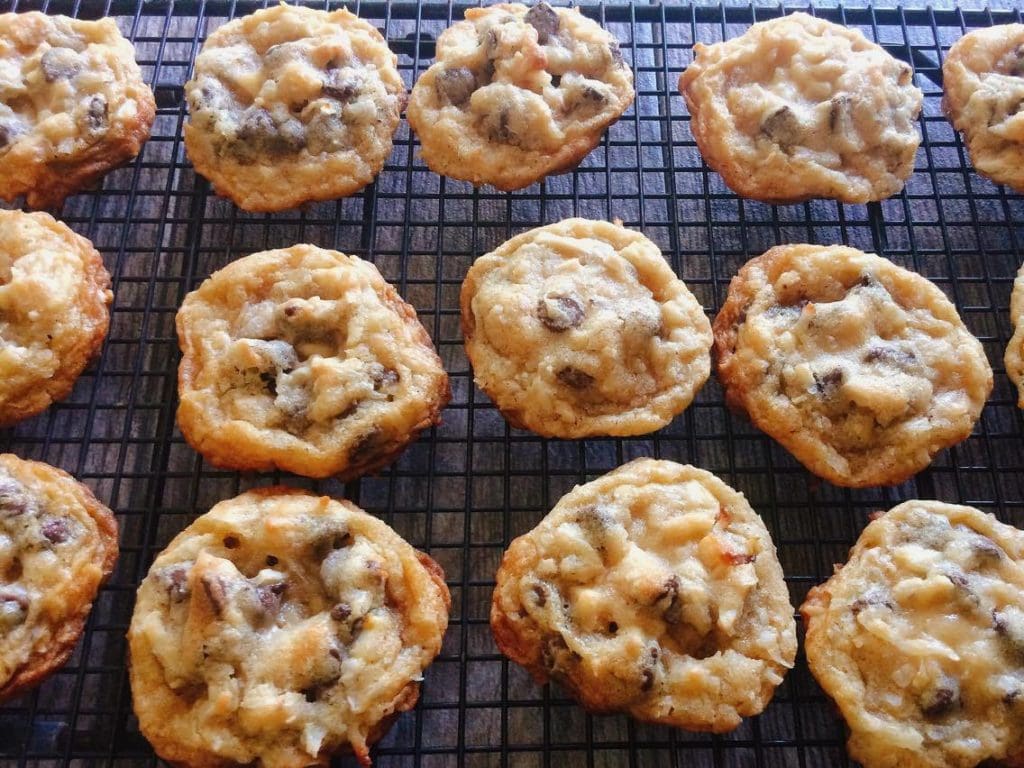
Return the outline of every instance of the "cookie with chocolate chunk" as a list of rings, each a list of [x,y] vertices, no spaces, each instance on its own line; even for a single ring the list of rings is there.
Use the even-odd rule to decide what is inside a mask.
[[[806,623],[805,649],[810,669],[825,692],[834,699],[851,731],[847,746],[852,757],[868,768],[972,768],[979,765],[1024,765],[1024,533],[970,507],[916,500],[903,503],[869,523],[851,551],[849,559],[827,582],[811,590],[801,609]]]
[[[1005,24],[971,31],[958,40],[950,49],[943,64],[944,110],[956,130],[962,133],[976,171],[996,182],[1024,192],[1024,24]]]
[[[526,668],[540,685],[553,680],[565,686],[582,705],[593,712],[625,712],[638,719],[701,731],[723,732],[736,728],[743,718],[761,713],[794,661],[797,647],[793,609],[769,532],[743,496],[706,471],[668,461],[638,459],[568,493],[533,530],[512,541],[499,568],[489,621],[500,652]]]
[[[354,478],[390,463],[421,431],[439,422],[439,413],[450,397],[448,378],[427,333],[414,312],[368,261],[310,245],[297,245],[287,249],[262,252],[231,262],[186,297],[177,315],[178,336],[183,355],[179,370],[178,423],[186,440],[215,466],[247,470],[281,469],[312,477]]]
[[[92,243],[46,213],[0,210],[0,341],[0,426],[9,426],[37,414],[70,394],[75,382],[100,349],[108,331],[111,301],[110,276]]]
[[[406,92],[397,68],[397,59],[378,30],[345,9],[330,12],[282,4],[227,23],[210,35],[196,59],[193,77],[184,87],[191,118],[184,128],[185,149],[197,172],[213,182],[215,190],[249,211],[279,211],[310,201],[327,200],[355,193],[374,179],[390,154]]]
[[[940,289],[921,276],[876,255],[841,246],[791,245],[776,247],[747,263],[731,281],[726,301],[714,323],[718,371],[729,405],[748,414],[755,425],[777,440],[814,474],[840,486],[861,487],[899,484],[929,465],[935,453],[968,438],[992,387],[992,372],[980,342],[966,329],[955,308]]]
[[[118,554],[118,529],[113,513],[96,499],[90,490],[65,472],[41,462],[23,460],[11,454],[0,454],[0,700],[8,699],[36,685],[67,662],[78,641],[99,588],[113,570]]]
[[[250,491],[218,504],[186,528],[157,557],[141,585],[128,633],[131,689],[141,731],[161,757],[177,766],[327,766],[332,755],[352,751],[364,766],[370,766],[369,746],[383,735],[396,717],[416,704],[423,672],[440,650],[451,600],[439,564],[415,550],[388,526],[348,502],[281,487]]]
[[[420,140],[422,157],[430,169],[441,175],[507,190],[520,189],[550,174],[571,170],[598,144],[604,132],[633,103],[633,73],[624,61],[615,38],[575,8],[553,8],[542,0],[529,8],[520,4],[500,4],[466,10],[465,18],[439,35],[435,63],[419,77],[412,91],[406,118]]]
[[[58,208],[67,196],[91,184],[112,169],[135,157],[149,136],[156,110],[155,100],[136,63],[132,44],[121,35],[115,22],[108,18],[92,21],[32,12],[0,14],[0,197],[10,202],[24,194],[28,206],[35,208]]]
[[[881,200],[900,192],[911,173],[920,139],[916,124],[924,96],[913,83],[913,70],[855,30],[799,12],[755,24],[739,37],[712,45],[694,44],[694,61],[680,76],[679,87],[691,114],[691,130],[704,160],[740,196],[773,203],[795,202],[812,198],[831,198],[855,204]]]
[[[598,435],[637,435],[660,429],[687,407],[710,373],[711,330],[701,306],[672,270],[657,247],[642,234],[608,222],[570,219],[523,233],[476,260],[466,276],[461,293],[462,328],[476,383],[488,394],[511,424],[545,436],[575,438]]]

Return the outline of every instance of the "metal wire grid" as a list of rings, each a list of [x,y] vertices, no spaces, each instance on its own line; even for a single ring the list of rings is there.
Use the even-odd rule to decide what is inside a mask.
[[[100,189],[69,199],[59,216],[99,247],[115,280],[111,330],[102,354],[64,403],[0,436],[0,449],[62,466],[84,480],[117,512],[122,531],[120,563],[94,608],[85,636],[70,663],[34,692],[0,706],[0,765],[152,764],[155,760],[131,713],[123,640],[137,585],[155,554],[186,524],[219,500],[256,485],[285,482],[348,496],[442,563],[453,597],[452,619],[442,654],[427,673],[419,708],[403,717],[374,753],[379,766],[847,766],[843,728],[800,659],[766,712],[727,736],[711,736],[648,726],[620,717],[590,717],[555,688],[538,688],[497,653],[486,625],[494,573],[507,542],[534,525],[566,490],[639,455],[670,458],[708,468],[745,493],[772,530],[795,605],[842,560],[872,511],[915,496],[971,503],[1018,524],[1024,521],[1024,440],[1014,390],[1002,372],[1002,352],[1010,333],[1007,310],[1011,281],[1022,258],[1024,201],[970,172],[965,150],[940,112],[942,56],[966,28],[1021,20],[1021,12],[851,9],[807,10],[863,31],[913,66],[925,97],[922,152],[905,193],[880,204],[853,206],[824,201],[775,207],[738,199],[701,163],[675,83],[696,41],[720,40],[784,9],[612,4],[584,8],[617,36],[636,74],[637,102],[576,171],[510,195],[439,178],[420,163],[406,124],[399,128],[392,157],[376,183],[352,198],[276,215],[247,215],[214,195],[186,162],[181,142],[183,83],[204,36],[226,20],[261,6],[232,0],[112,0],[89,2],[0,0],[0,11],[37,9],[86,17],[116,15],[157,95],[159,110],[152,138],[136,162],[107,176]],[[458,326],[458,290],[470,262],[514,233],[572,215],[622,219],[657,242],[710,314],[716,311],[730,278],[744,261],[778,242],[841,242],[882,253],[932,279],[955,300],[968,326],[983,341],[996,373],[996,387],[973,437],[938,458],[932,468],[896,489],[850,491],[818,482],[772,441],[726,411],[718,382],[710,381],[683,416],[654,436],[625,440],[548,441],[508,427],[486,397],[474,389]],[[371,259],[418,310],[452,377],[453,399],[440,426],[411,447],[390,471],[345,486],[282,475],[246,476],[211,469],[185,445],[174,424],[177,352],[172,319],[182,297],[212,271],[249,252],[301,241],[328,246]],[[432,59],[435,38],[466,5],[365,1],[351,8],[385,32],[409,87]]]

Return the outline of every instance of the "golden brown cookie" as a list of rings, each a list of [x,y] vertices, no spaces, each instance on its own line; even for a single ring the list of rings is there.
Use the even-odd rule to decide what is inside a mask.
[[[732,280],[726,300],[714,323],[718,371],[729,405],[748,414],[756,426],[778,441],[811,471],[837,485],[859,487],[899,484],[929,465],[935,453],[968,438],[992,387],[992,372],[980,342],[967,330],[950,300],[930,281],[879,256],[840,246],[788,245],[774,248],[747,263]]]
[[[1024,24],[1006,24],[970,31],[950,48],[943,65],[944,110],[957,131],[962,132],[973,164],[978,172],[998,182],[1024,192]]]
[[[1018,406],[1024,409],[1024,266],[1023,264],[1014,281],[1011,296],[1009,312],[1012,326],[1014,330],[1004,354],[1004,363],[1007,375],[1018,389]]]
[[[282,469],[311,477],[339,476],[348,479],[371,472],[393,461],[421,431],[439,422],[439,413],[450,397],[448,378],[427,333],[413,310],[367,261],[310,245],[297,245],[287,249],[262,252],[237,260],[213,275],[186,297],[177,315],[178,336],[183,355],[179,370],[179,426],[188,443],[216,466],[248,470]]]
[[[110,277],[92,244],[46,213],[0,210],[0,381],[0,426],[8,426],[42,412],[53,402],[68,397],[79,375],[101,347],[109,326]]]
[[[334,754],[352,750],[364,766],[370,766],[369,745],[384,734],[394,718],[415,705],[423,672],[440,650],[451,602],[440,565],[415,550],[388,526],[348,502],[281,487],[251,491],[218,504],[179,534],[157,558],[141,585],[128,635],[132,694],[141,731],[161,757],[175,765],[193,768],[242,765],[291,766],[327,765]]]
[[[462,328],[476,383],[488,394],[511,424],[547,436],[574,438],[598,435],[636,435],[662,428],[687,407],[710,373],[711,328],[702,308],[653,243],[641,234],[608,222],[570,219],[520,234],[477,260],[468,272],[461,291]]]
[[[916,124],[924,96],[913,83],[913,70],[864,37],[861,32],[801,13],[754,24],[740,37],[711,45],[694,44],[694,62],[682,73],[678,85],[692,116],[691,129],[703,158],[738,195],[771,203],[795,202],[820,196],[857,204],[884,199],[899,192],[911,173],[920,138]]]
[[[805,650],[812,673],[840,710],[850,729],[848,752],[866,768],[972,768],[979,765],[1021,766],[1024,762],[1024,533],[972,508],[931,501],[907,501],[867,525],[846,562],[829,581],[811,590],[802,608],[806,624]]]
[[[281,4],[227,23],[210,35],[196,59],[193,78],[184,86],[191,118],[184,128],[185,149],[197,172],[211,181],[217,193],[231,198],[240,208],[252,211],[279,211],[310,201],[327,200],[353,194],[374,180],[390,153],[406,92],[397,68],[397,59],[378,30],[347,10],[325,11]]]
[[[41,462],[23,460],[11,454],[0,454],[0,700],[7,699],[36,685],[68,661],[78,641],[99,588],[112,571],[118,555],[118,529],[113,513],[98,501],[89,489],[65,472]]]
[[[525,187],[547,175],[571,170],[598,144],[604,132],[634,101],[633,73],[624,62],[616,39],[575,8],[553,8],[542,0],[529,8],[520,4],[499,4],[467,10],[463,19],[439,35],[435,63],[417,80],[410,98],[407,119],[419,138],[423,160],[435,173],[508,191]]]
[[[32,12],[0,14],[0,198],[10,201],[24,194],[30,208],[59,207],[66,198],[137,155],[149,136],[156,109],[155,100],[136,63],[132,44],[123,38],[112,18],[88,21]]]
[[[638,459],[568,493],[533,530],[512,541],[498,572],[491,612],[491,628],[500,651],[526,668],[540,684],[552,679],[564,685],[583,706],[594,712],[623,711],[641,720],[704,731],[723,732],[737,727],[743,718],[761,713],[794,660],[797,648],[793,610],[769,532],[743,496],[706,471],[666,461]]]

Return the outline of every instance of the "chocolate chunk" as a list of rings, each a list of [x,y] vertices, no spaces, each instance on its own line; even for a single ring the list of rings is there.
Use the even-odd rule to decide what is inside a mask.
[[[537,31],[538,42],[543,45],[547,43],[552,36],[557,36],[559,30],[560,22],[558,14],[550,5],[542,1],[533,6],[525,15],[525,21]]]
[[[343,102],[351,101],[358,93],[363,83],[363,78],[350,70],[336,70],[329,73],[324,80],[321,92],[322,95]]]
[[[482,127],[485,132],[495,142],[515,144],[516,136],[510,126],[510,115],[508,107],[502,107],[497,115],[493,114],[487,114],[482,121]]]
[[[536,314],[541,323],[550,331],[558,333],[578,327],[583,323],[585,316],[585,308],[579,298],[571,294],[562,294],[549,292],[539,299],[536,310]]]
[[[382,365],[378,364],[374,364],[371,371],[371,378],[373,382],[375,392],[394,385],[400,381],[400,374],[395,370],[390,368],[386,368]]]
[[[830,131],[834,133],[842,129],[846,126],[850,113],[852,101],[851,97],[847,94],[841,94],[834,97],[830,100],[829,115],[829,125]]]
[[[106,127],[108,120],[108,105],[106,99],[101,95],[95,95],[90,100],[86,116],[86,124],[89,130],[97,133]]]
[[[280,125],[276,124],[270,113],[265,109],[253,106],[244,112],[232,149],[238,154],[250,160],[253,155],[262,153],[266,154],[279,155],[297,152],[305,146],[305,138],[301,123],[295,120],[290,119]]]
[[[793,110],[786,106],[781,106],[767,117],[760,126],[763,133],[785,150],[799,142],[803,134],[803,130]]]
[[[948,714],[960,706],[960,685],[956,679],[948,675],[944,675],[932,682],[918,697],[918,704],[923,714],[930,718],[937,718]]]
[[[264,371],[259,374],[259,378],[263,383],[269,394],[273,396],[277,396],[277,389],[276,384],[277,378],[273,373]]]
[[[187,578],[188,573],[185,567],[179,566],[170,569],[164,572],[162,577],[166,585],[169,597],[172,603],[179,603],[184,601],[190,594],[190,590]]]
[[[850,603],[850,610],[855,617],[868,607],[883,606],[891,610],[895,609],[893,602],[887,597],[887,593],[883,590],[879,589],[870,589]]]
[[[619,627],[616,621],[610,621],[607,628],[609,634],[617,634]]]
[[[592,376],[576,368],[569,366],[561,369],[556,373],[556,377],[560,383],[570,388],[580,390],[590,387],[595,381]]]
[[[680,580],[674,573],[665,583],[656,600],[656,605],[660,605],[662,618],[669,624],[679,624],[682,620],[682,601],[679,596]]]
[[[842,383],[844,378],[844,374],[842,369],[837,367],[820,374],[816,372],[812,373],[817,391],[822,397],[828,398],[834,395]]]
[[[348,619],[351,614],[351,609],[349,605],[345,603],[338,603],[330,610],[330,617],[336,621],[344,621]]]
[[[226,584],[219,576],[207,574],[202,576],[200,580],[206,595],[216,615],[221,617],[228,603],[228,596]]]
[[[58,518],[46,518],[41,523],[41,531],[44,537],[54,544],[58,544],[66,542],[71,536],[69,527],[66,520]]]
[[[287,588],[287,582],[279,582],[273,584],[257,587],[257,597],[261,608],[268,617],[275,615],[279,611],[283,599],[283,595]]]
[[[461,106],[467,103],[477,86],[475,74],[465,66],[456,68],[445,68],[438,75],[435,81],[435,86],[439,99],[444,100],[455,106]]]
[[[980,535],[971,538],[971,550],[979,561],[999,561],[1003,556],[1003,550],[996,543],[986,536]]]
[[[81,71],[82,65],[81,59],[76,52],[71,49],[62,47],[55,47],[46,51],[40,58],[40,65],[45,81],[51,83],[63,79],[70,79],[74,77]]]
[[[23,486],[11,477],[7,476],[0,476],[0,517],[13,517],[23,514],[28,511],[34,511],[34,507]]]
[[[914,365],[917,361],[916,355],[912,351],[886,346],[874,346],[867,351],[864,357],[864,362],[873,362],[877,361],[890,364],[899,367],[909,367]]]
[[[237,549],[240,545],[240,541],[238,537],[234,535],[229,535],[224,537],[222,541],[223,545],[226,549]]]

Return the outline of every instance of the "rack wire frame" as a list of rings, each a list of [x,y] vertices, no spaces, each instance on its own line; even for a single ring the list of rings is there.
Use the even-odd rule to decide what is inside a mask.
[[[185,525],[218,501],[253,486],[286,483],[351,498],[443,564],[453,596],[452,616],[442,653],[426,675],[418,708],[402,717],[373,753],[379,766],[847,766],[843,725],[808,672],[802,655],[764,714],[720,737],[588,715],[555,687],[538,687],[496,652],[487,623],[494,572],[509,541],[535,524],[565,491],[639,455],[669,458],[709,469],[746,494],[773,534],[795,606],[843,560],[870,512],[916,496],[971,504],[1019,525],[1024,521],[1024,425],[1001,358],[1011,332],[1007,308],[1012,281],[1022,259],[1024,200],[972,172],[964,147],[941,113],[941,63],[949,45],[970,28],[1022,21],[1020,11],[922,9],[701,7],[611,2],[582,8],[614,33],[636,74],[637,101],[576,170],[510,195],[439,177],[425,169],[406,123],[400,126],[391,158],[375,183],[353,197],[276,215],[246,214],[216,195],[188,163],[182,147],[183,84],[205,35],[227,20],[267,4],[238,0],[0,0],[0,11],[40,10],[88,18],[112,15],[130,40],[159,104],[152,137],[136,161],[109,174],[99,188],[70,198],[57,215],[96,244],[113,276],[115,299],[108,342],[66,401],[0,435],[0,449],[61,466],[85,481],[117,514],[121,528],[121,561],[95,604],[84,636],[69,664],[33,692],[0,705],[0,765],[149,765],[157,762],[132,716],[123,641],[136,588],[156,553]],[[997,376],[994,392],[971,439],[939,456],[932,467],[901,487],[869,490],[838,489],[812,477],[775,443],[725,408],[720,387],[712,378],[683,416],[658,433],[637,439],[546,440],[509,427],[473,382],[460,337],[457,296],[471,261],[517,232],[573,215],[622,221],[647,233],[713,316],[737,267],[778,242],[839,242],[881,253],[935,281],[955,302],[969,328],[981,339]],[[441,425],[423,437],[383,474],[344,485],[275,473],[255,476],[215,470],[187,447],[175,425],[177,349],[173,316],[183,297],[212,271],[249,252],[307,241],[369,258],[417,309],[451,375],[453,398]],[[923,139],[914,174],[901,195],[865,206],[819,201],[775,207],[736,198],[700,160],[676,83],[697,42],[736,36],[751,23],[801,9],[862,30],[913,68],[926,97],[920,123]],[[464,12],[467,4],[368,0],[347,6],[385,32],[408,87],[430,63],[437,35]]]

